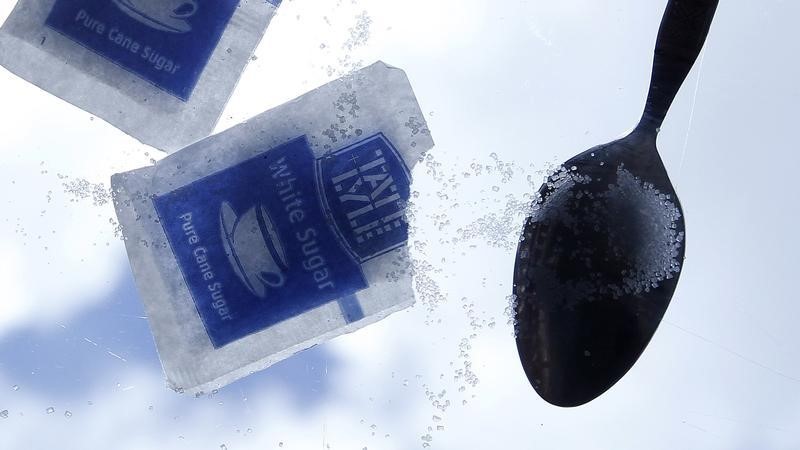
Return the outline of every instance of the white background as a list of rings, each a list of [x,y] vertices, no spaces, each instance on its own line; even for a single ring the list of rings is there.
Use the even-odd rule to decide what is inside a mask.
[[[648,349],[627,376],[598,400],[577,409],[554,408],[537,397],[521,371],[507,315],[516,238],[522,222],[517,211],[543,179],[543,170],[589,147],[617,138],[636,123],[646,95],[653,45],[665,0],[525,0],[285,0],[217,127],[220,131],[378,58],[407,70],[437,145],[415,171],[412,243],[419,274],[416,306],[365,329],[300,354],[206,398],[186,398],[167,389],[107,197],[109,175],[150,163],[163,156],[104,123],[0,69],[0,413],[0,448],[151,449],[410,449],[424,446],[446,449],[800,449],[800,310],[795,272],[798,250],[795,172],[797,168],[798,41],[793,30],[800,4],[789,0],[722,0],[704,52],[664,123],[658,145],[685,209],[688,248],[683,274],[672,304]],[[0,0],[0,19],[8,15],[16,2]]]

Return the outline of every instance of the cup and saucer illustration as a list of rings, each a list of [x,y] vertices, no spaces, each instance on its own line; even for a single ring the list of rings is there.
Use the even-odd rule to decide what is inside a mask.
[[[267,298],[269,288],[278,288],[284,285],[286,278],[284,272],[288,269],[286,255],[274,224],[263,205],[253,206],[239,217],[228,202],[223,202],[220,209],[220,219],[221,235],[224,248],[233,269],[244,285],[256,296],[260,298]]]
[[[142,23],[158,30],[174,33],[186,33],[193,29],[187,19],[193,16],[198,11],[198,4],[196,0],[112,0],[119,8],[129,16]]]

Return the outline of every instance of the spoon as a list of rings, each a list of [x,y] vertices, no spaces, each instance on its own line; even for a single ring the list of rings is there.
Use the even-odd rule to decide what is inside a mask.
[[[525,223],[514,270],[515,328],[517,348],[527,378],[538,394],[549,403],[566,407],[577,406],[593,400],[614,385],[634,364],[653,336],[668,306],[678,282],[685,251],[685,228],[681,207],[656,147],[656,138],[669,107],[699,54],[709,30],[719,0],[669,0],[657,38],[650,89],[642,118],[633,131],[624,138],[592,148],[570,159],[546,180]]]

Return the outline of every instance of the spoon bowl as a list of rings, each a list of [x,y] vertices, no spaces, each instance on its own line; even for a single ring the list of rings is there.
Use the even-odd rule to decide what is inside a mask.
[[[620,379],[646,347],[665,312],[676,287],[684,254],[685,227],[679,203],[651,137],[635,132],[623,139],[591,149],[567,161],[563,169],[551,175],[539,193],[541,201],[525,225],[514,274],[516,298],[517,346],[526,374],[536,390],[552,403],[562,406],[577,406],[605,391]],[[626,156],[634,149],[639,157],[632,160]]]

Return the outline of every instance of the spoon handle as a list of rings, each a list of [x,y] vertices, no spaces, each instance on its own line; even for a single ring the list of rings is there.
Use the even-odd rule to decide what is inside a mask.
[[[669,0],[660,27],[656,43],[650,88],[643,116],[639,126],[656,133],[663,121],[672,102],[702,49],[718,4],[718,0]]]

